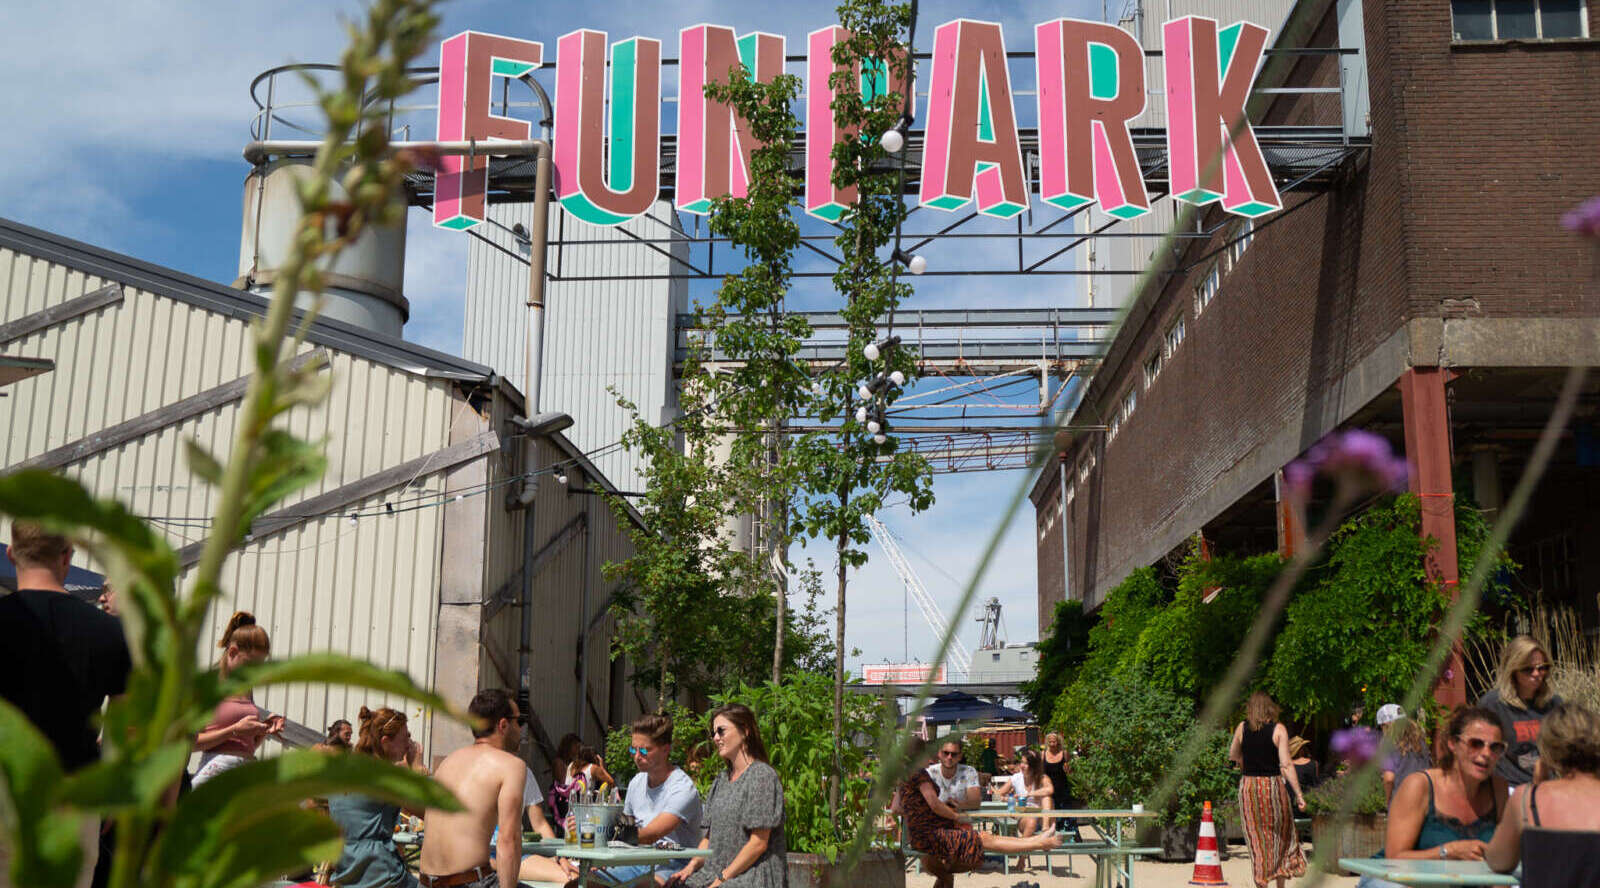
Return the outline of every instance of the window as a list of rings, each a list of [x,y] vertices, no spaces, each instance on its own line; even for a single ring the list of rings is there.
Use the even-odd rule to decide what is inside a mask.
[[[1122,400],[1119,414],[1123,421],[1128,421],[1131,417],[1136,409],[1137,403],[1138,387],[1133,387],[1127,392]]]
[[[1075,499],[1075,483],[1069,483],[1066,492],[1065,502],[1070,505]]]
[[[1170,360],[1184,340],[1186,334],[1185,321],[1184,317],[1180,315],[1166,333],[1164,339],[1164,359]]]
[[[1228,248],[1230,267],[1237,264],[1253,238],[1253,220],[1247,220],[1234,230],[1232,236],[1233,241]]]
[[[992,655],[992,662],[999,662],[1001,655],[999,652],[993,652]]]
[[[1455,41],[1520,40],[1579,38],[1587,36],[1587,17],[1585,0],[1452,0],[1453,37]]]
[[[1214,264],[1206,273],[1199,285],[1195,289],[1195,312],[1197,316],[1205,309],[1216,295],[1220,285],[1220,271],[1219,266]]]
[[[1119,433],[1122,422],[1122,417],[1120,413],[1114,413],[1110,419],[1108,428],[1107,437],[1108,442],[1114,440]]]
[[[1095,464],[1095,458],[1093,452],[1089,452],[1079,465],[1078,478],[1080,483],[1086,481]]]
[[[1159,350],[1146,360],[1143,366],[1143,372],[1144,386],[1147,388],[1151,386],[1158,376],[1162,367],[1163,357],[1162,352]]]

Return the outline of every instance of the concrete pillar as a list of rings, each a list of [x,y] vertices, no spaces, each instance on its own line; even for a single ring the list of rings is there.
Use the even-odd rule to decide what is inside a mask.
[[[1485,520],[1492,525],[1498,516],[1498,510],[1503,504],[1503,497],[1498,467],[1498,449],[1490,445],[1480,445],[1471,450],[1472,468],[1473,494],[1479,508],[1483,510]]]
[[[1410,489],[1420,500],[1421,534],[1436,541],[1435,547],[1424,559],[1429,576],[1442,585],[1452,601],[1458,593],[1459,582],[1451,464],[1451,445],[1445,384],[1449,371],[1439,367],[1413,367],[1402,374],[1398,384],[1401,392],[1406,454],[1410,469]],[[1445,672],[1435,690],[1435,699],[1447,708],[1466,701],[1460,646],[1458,642],[1448,658]]]

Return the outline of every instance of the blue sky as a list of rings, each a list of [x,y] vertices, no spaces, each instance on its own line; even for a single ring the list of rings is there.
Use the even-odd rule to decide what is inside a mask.
[[[0,215],[219,282],[237,277],[242,184],[248,169],[240,155],[253,111],[247,88],[256,73],[286,62],[333,61],[343,41],[342,20],[359,10],[358,3],[293,0],[261,4],[160,0],[16,5],[0,38],[0,153],[11,161],[0,166]],[[681,2],[543,3],[461,1],[445,4],[442,35],[470,28],[543,41],[550,53],[558,36],[578,26],[607,30],[614,39],[635,34],[662,38],[667,54],[675,56],[677,29],[701,21],[785,34],[793,53],[807,32],[834,21],[830,3]],[[881,517],[907,544],[908,556],[932,594],[950,609],[988,536],[1005,518],[999,506],[1026,478],[1012,472],[938,476],[934,509],[914,518],[900,506]],[[421,211],[412,211],[406,282],[413,313],[405,337],[445,351],[460,352],[466,247],[462,235],[432,229]],[[929,657],[933,641],[912,607],[908,632],[901,585],[882,557],[876,557],[853,578],[847,641],[869,662]],[[996,564],[979,588],[1004,602],[1009,638],[1029,641],[1037,636],[1032,508],[1026,505],[1009,524]],[[958,279],[921,285],[912,307],[1006,307],[1080,304],[1075,278]],[[918,43],[923,46],[937,24],[960,17],[1000,21],[1011,49],[1031,49],[1033,23],[1058,17],[1100,18],[1099,0],[993,3],[932,0],[921,3]],[[963,614],[963,637],[974,646],[976,626]],[[825,306],[831,294],[814,291],[806,299]]]

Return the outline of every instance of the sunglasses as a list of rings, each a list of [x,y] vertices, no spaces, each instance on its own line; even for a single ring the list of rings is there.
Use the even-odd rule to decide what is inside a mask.
[[[717,726],[712,731],[712,735],[719,738],[723,736],[731,730],[728,726]]]
[[[1550,672],[1551,667],[1548,663],[1542,665],[1530,666],[1519,669],[1518,672],[1525,675],[1544,674]]]
[[[1507,750],[1507,744],[1501,741],[1490,742],[1478,737],[1464,738],[1457,736],[1457,740],[1464,743],[1473,752],[1483,751],[1486,747],[1493,756],[1500,756]]]
[[[628,751],[631,755],[644,756],[648,756],[652,750],[644,747],[629,747]]]
[[[956,751],[942,750],[939,752],[939,756],[944,757],[956,757],[960,754]]]

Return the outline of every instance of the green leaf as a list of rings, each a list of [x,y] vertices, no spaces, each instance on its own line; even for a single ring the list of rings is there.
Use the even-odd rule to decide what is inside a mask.
[[[219,461],[194,439],[190,438],[185,441],[188,464],[190,471],[213,486],[220,486],[223,473],[223,468]]]
[[[155,847],[154,858],[162,871],[199,877],[217,868],[215,861],[230,853],[227,847],[267,816],[295,811],[304,799],[351,792],[408,806],[460,810],[460,805],[449,791],[429,777],[366,755],[293,751],[274,758],[247,763],[216,776],[187,795]]]
[[[307,869],[321,862],[337,859],[342,852],[343,840],[339,826],[321,812],[288,809],[242,820],[217,850],[217,855],[207,860],[199,878],[191,882],[198,888],[251,888],[273,882],[284,873]]]
[[[263,433],[258,445],[258,452],[251,467],[249,480],[238,526],[241,538],[253,520],[273,505],[294,492],[320,479],[326,470],[327,462],[323,443],[305,442],[283,429],[271,429]]]
[[[114,813],[127,808],[152,806],[166,790],[178,782],[187,762],[192,747],[188,742],[166,744],[151,755],[132,760],[105,760],[86,767],[66,778],[60,789],[60,798],[82,809],[105,813]]]
[[[79,483],[42,470],[29,469],[0,477],[0,511],[15,518],[37,522],[50,530],[81,538],[85,530],[96,531],[100,537],[88,539],[87,544],[107,561],[118,561],[159,589],[173,589],[178,570],[177,556],[166,541],[119,503],[111,500],[96,500]]]
[[[42,888],[73,885],[84,859],[77,843],[81,817],[57,806],[56,792],[61,780],[61,767],[48,740],[15,705],[0,698],[0,779],[0,827],[4,828],[11,855],[9,877],[12,884]]]
[[[255,688],[278,684],[309,682],[344,685],[399,696],[422,704],[465,723],[469,717],[435,693],[419,685],[403,672],[386,669],[358,659],[334,653],[315,653],[238,668],[225,679],[214,669],[196,676],[194,711],[207,716],[227,697],[245,694]]]

